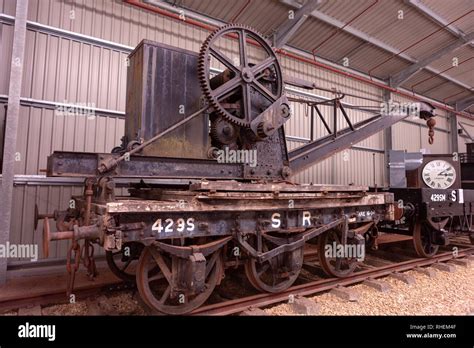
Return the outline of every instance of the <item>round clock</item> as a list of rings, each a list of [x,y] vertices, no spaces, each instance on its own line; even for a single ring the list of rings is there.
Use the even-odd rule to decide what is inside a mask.
[[[431,188],[438,189],[446,189],[452,186],[456,179],[456,171],[454,167],[449,162],[442,160],[434,160],[427,163],[424,167],[422,173],[422,177],[425,184]]]

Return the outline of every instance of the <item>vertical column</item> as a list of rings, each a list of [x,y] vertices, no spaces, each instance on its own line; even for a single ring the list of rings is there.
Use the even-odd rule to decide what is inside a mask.
[[[5,245],[9,239],[10,233],[12,202],[13,194],[14,174],[15,156],[17,140],[17,133],[20,105],[20,99],[25,45],[26,37],[26,28],[28,4],[28,0],[16,0],[16,9],[12,53],[10,79],[9,82],[8,105],[5,128],[5,134],[3,154],[0,214],[0,244]],[[6,280],[7,262],[7,258],[0,258],[0,284],[4,284]]]
[[[456,152],[457,153],[459,152],[458,137],[458,121],[457,114],[453,113],[449,113],[448,115],[450,123],[450,135],[451,151],[452,153]]]
[[[393,149],[393,140],[392,127],[384,128],[384,183],[384,187],[388,187],[390,183],[389,160],[389,151]],[[390,102],[391,94],[390,90],[384,90],[383,95],[383,102],[387,104]]]

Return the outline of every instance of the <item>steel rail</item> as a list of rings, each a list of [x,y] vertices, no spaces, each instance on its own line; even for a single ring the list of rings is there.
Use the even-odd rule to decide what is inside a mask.
[[[22,308],[40,305],[41,306],[64,304],[70,303],[69,299],[66,295],[66,288],[59,287],[55,291],[39,293],[29,297],[14,297],[0,302],[0,315],[9,311]],[[135,289],[135,284],[130,285],[121,280],[117,280],[112,282],[103,284],[97,284],[91,281],[88,285],[74,290],[75,301],[83,300],[103,293],[107,291],[115,291],[127,289]]]
[[[417,267],[428,266],[439,262],[443,262],[458,258],[467,257],[474,254],[474,247],[469,247],[463,250],[459,250],[457,257],[453,257],[453,253],[449,252],[437,255],[429,259],[417,259],[399,262],[389,265],[383,266],[373,269],[358,272],[347,278],[337,278],[323,279],[292,287],[280,293],[274,294],[264,293],[204,306],[197,309],[190,314],[195,315],[229,315],[238,313],[253,308],[263,307],[281,302],[287,301],[290,296],[307,296],[330,290],[339,286],[353,285],[364,281],[368,279],[373,279],[383,277],[395,272],[401,272],[410,270]]]

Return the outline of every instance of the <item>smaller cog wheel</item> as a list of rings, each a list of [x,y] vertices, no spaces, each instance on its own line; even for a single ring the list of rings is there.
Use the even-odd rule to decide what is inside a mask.
[[[216,120],[211,123],[211,135],[212,139],[221,144],[227,145],[233,143],[237,140],[238,132],[235,126],[231,123],[219,116]]]

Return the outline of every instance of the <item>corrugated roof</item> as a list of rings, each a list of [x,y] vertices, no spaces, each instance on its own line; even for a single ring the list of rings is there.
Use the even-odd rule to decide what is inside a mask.
[[[404,0],[387,1],[383,0],[324,0],[315,13],[321,12],[323,16],[308,18],[287,44],[309,52],[315,51],[316,56],[341,64],[346,56],[349,60],[349,67],[382,79],[386,79],[413,64],[408,58],[415,62],[425,59],[433,53],[457,40],[456,35]],[[182,0],[177,4],[216,19],[226,22],[233,21],[248,25],[269,36],[288,18],[288,11],[294,9],[280,0]],[[474,57],[474,48],[469,44],[431,63],[428,67],[435,71],[420,70],[401,86],[409,89],[422,80],[428,79],[415,87],[415,91],[441,101],[448,96],[464,90],[468,96],[474,86]],[[474,0],[454,0],[450,1],[430,0],[419,0],[418,3],[425,6],[448,22],[456,20],[451,26],[456,30],[460,30],[466,35],[474,30]],[[393,52],[376,46],[344,29],[354,30],[375,40],[383,45],[391,47]],[[445,76],[453,78],[469,88],[465,88],[440,76],[436,76],[436,72],[442,72]],[[457,67],[449,70],[453,57],[457,57],[459,63],[468,60]],[[348,25],[342,29],[338,28],[339,22]],[[399,11],[403,11],[403,19],[399,19]],[[328,24],[328,20],[334,21],[338,25]],[[296,0],[300,5],[304,1]],[[463,19],[455,20],[463,15]],[[330,40],[323,42],[331,36]]]
[[[474,9],[474,0],[459,0],[451,1],[429,0],[422,0],[423,5],[424,4],[432,10],[440,15],[449,22],[453,21],[457,18],[470,11]],[[471,13],[470,15],[459,20],[453,23],[453,25],[465,33],[469,33],[474,31],[474,13]]]

